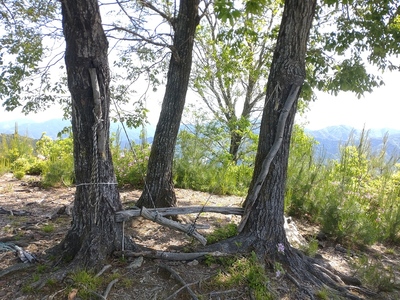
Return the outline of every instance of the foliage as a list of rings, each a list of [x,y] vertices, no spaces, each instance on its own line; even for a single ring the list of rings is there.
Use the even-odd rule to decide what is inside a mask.
[[[231,154],[231,158],[235,163],[240,160],[237,151],[245,141],[247,136],[256,125],[261,104],[265,97],[265,86],[272,55],[272,51],[276,36],[277,15],[275,10],[279,10],[280,5],[270,2],[252,9],[253,5],[248,3],[259,3],[261,2],[248,1],[244,7],[235,7],[233,2],[227,1],[219,1],[214,4],[214,11],[212,4],[208,7],[197,31],[196,40],[195,57],[192,74],[192,87],[211,113],[213,118],[230,136],[230,143],[226,144],[226,149]],[[228,19],[231,24],[226,24]]]
[[[319,243],[317,239],[313,237],[308,242],[306,246],[302,247],[301,248],[301,249],[307,256],[314,257],[316,254],[319,248]]]
[[[42,231],[46,233],[50,233],[54,231],[55,229],[53,224],[46,224],[42,227]]]
[[[218,228],[217,228],[205,238],[207,238],[207,244],[212,244],[226,239],[234,236],[237,235],[237,225],[233,223],[230,223],[222,227]]]
[[[306,137],[298,139],[298,135],[294,133],[291,154],[289,170],[289,178],[286,196],[286,208],[288,213],[319,223],[324,231],[340,240],[354,243],[371,244],[378,241],[397,241],[400,222],[399,207],[399,166],[397,157],[386,157],[386,144],[384,139],[380,152],[374,153],[370,150],[368,139],[368,133],[364,131],[358,139],[351,137],[347,143],[340,148],[340,160],[334,160],[323,163],[314,160],[313,147],[313,141]]]
[[[267,285],[269,281],[268,277],[265,273],[264,267],[258,260],[254,252],[253,251],[249,257],[244,257],[236,259],[228,269],[224,273],[220,273],[215,280],[215,284],[220,286],[229,287],[240,285],[245,285],[249,287],[255,299],[273,299],[273,295],[268,289]]]
[[[61,139],[60,138],[54,141],[45,135],[43,134],[41,138],[37,143],[36,150],[38,154],[44,159],[45,163],[42,172],[42,182],[44,187],[51,186],[63,185],[70,186],[74,181],[73,152],[73,144],[72,137]]]
[[[57,60],[55,57],[47,57],[51,50],[44,45],[51,37],[51,41],[48,45],[55,45],[59,37],[55,29],[57,25],[52,23],[56,18],[58,5],[53,1],[45,2],[39,0],[19,1],[12,0],[0,5],[0,26],[1,30],[0,39],[1,46],[0,51],[0,99],[7,110],[13,110],[18,107],[22,106],[25,113],[36,111],[41,107],[48,107],[50,103],[55,101],[54,93],[62,93],[64,89],[60,89],[59,80],[55,83],[51,82],[51,88],[49,76],[43,73],[43,70],[48,71],[49,67]]]
[[[363,255],[358,258],[352,262],[352,266],[356,271],[355,275],[359,277],[365,285],[374,289],[380,292],[389,292],[398,287],[395,282],[395,271],[393,266],[385,266],[381,259],[377,259],[375,260]]]
[[[83,299],[91,299],[93,295],[93,292],[97,291],[101,285],[102,281],[102,279],[98,276],[96,276],[90,272],[89,272],[85,270],[81,270],[76,272],[74,272],[71,276],[72,281],[73,279],[74,285],[74,286],[78,288],[78,295]]]
[[[133,144],[128,148],[122,148],[119,141],[119,132],[112,137],[112,144],[111,148],[115,172],[119,186],[129,185],[135,188],[140,189],[144,189],[144,179],[146,174],[147,166],[148,161],[150,153],[150,144],[137,145]]]
[[[251,165],[254,156],[254,143],[250,140],[242,145],[240,157],[238,164],[234,163],[226,145],[229,144],[229,135],[218,122],[199,122],[192,125],[187,125],[185,129],[181,130],[178,137],[174,163],[174,181],[177,187],[187,188],[219,194],[230,194],[245,195],[250,182],[252,171]],[[256,136],[251,134],[252,139]]]

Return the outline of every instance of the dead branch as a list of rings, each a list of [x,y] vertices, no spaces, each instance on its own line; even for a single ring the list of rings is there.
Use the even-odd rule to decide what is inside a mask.
[[[5,209],[2,207],[0,207],[0,214],[4,214],[16,216],[24,216],[31,215],[31,212],[23,210],[9,210]]]
[[[215,213],[226,214],[239,215],[243,215],[243,208],[237,207],[230,207],[202,206],[190,206],[186,207],[172,207],[166,208],[146,209],[150,212],[158,212],[159,215],[164,216],[170,216],[184,214],[189,214],[203,212]],[[130,220],[132,218],[137,217],[141,215],[141,209],[132,209],[130,210],[125,210],[116,212],[115,218],[116,222],[122,222]]]
[[[18,263],[0,271],[0,278],[4,276],[12,273],[15,272],[25,269],[31,268],[31,267],[35,266],[34,264],[26,263]]]
[[[135,252],[126,250],[125,252],[119,251],[115,251],[113,255],[120,257],[123,255],[126,257],[138,257],[142,256],[148,258],[156,259],[160,259],[176,261],[188,261],[205,257],[207,255],[216,257],[220,257],[232,255],[232,253],[223,253],[218,251],[212,252],[204,252],[182,253],[173,252],[155,251],[149,251]]]
[[[141,212],[141,216],[147,219],[155,222],[159,224],[167,227],[173,229],[183,232],[199,240],[202,245],[206,245],[207,241],[205,237],[204,237],[199,233],[196,230],[195,226],[192,224],[182,224],[177,222],[170,219],[168,219],[160,215],[156,212],[152,212],[148,210],[144,207],[142,207]]]
[[[185,286],[190,295],[191,295],[192,299],[197,300],[199,299],[189,286],[178,273],[175,272],[172,268],[168,266],[163,264],[159,264],[158,266],[166,270],[171,273],[172,277],[184,286]],[[168,299],[170,298],[169,296]]]

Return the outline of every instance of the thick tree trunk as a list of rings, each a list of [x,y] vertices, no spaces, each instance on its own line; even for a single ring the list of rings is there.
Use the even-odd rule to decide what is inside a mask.
[[[198,10],[198,0],[181,0],[179,6],[179,12],[174,24],[174,33],[173,48],[168,71],[166,88],[159,120],[156,129],[148,164],[145,187],[137,205],[151,208],[156,207],[171,207],[176,205],[176,198],[173,185],[172,174],[173,161],[175,146],[185,102],[192,62],[192,54],[195,32],[199,21]]]
[[[90,267],[100,263],[115,250],[121,250],[122,234],[122,223],[115,223],[114,214],[122,208],[117,188],[109,146],[109,108],[110,102],[109,83],[110,79],[107,54],[108,43],[101,24],[101,19],[97,0],[83,0],[81,1],[62,1],[63,26],[66,43],[65,59],[67,70],[69,88],[72,98],[72,125],[74,141],[74,163],[77,189],[75,195],[72,225],[61,245],[66,257],[73,258],[78,262]]]
[[[297,101],[305,76],[305,58],[308,36],[314,16],[316,1],[312,0],[303,1],[287,0],[286,2],[279,34],[268,80],[266,99],[261,124],[259,141],[252,184],[250,190],[254,189],[261,183],[257,181],[265,159],[272,148],[276,137],[278,122],[284,106],[291,92],[296,91],[296,99],[289,112],[286,122],[281,146],[271,164],[267,176],[261,184],[261,189],[255,199],[246,198],[245,209],[249,214],[247,222],[244,226],[242,234],[255,238],[255,245],[258,250],[273,257],[277,254],[277,244],[283,244],[288,250],[289,244],[286,238],[284,228],[284,197],[288,160],[290,139],[296,111]]]
[[[322,262],[305,256],[302,252],[291,247],[287,240],[284,228],[284,195],[287,171],[290,140],[296,109],[298,97],[305,77],[305,58],[308,36],[315,12],[316,0],[286,0],[280,30],[268,80],[266,99],[261,124],[259,142],[252,182],[244,206],[244,214],[239,229],[239,235],[235,237],[208,247],[202,251],[244,252],[255,251],[261,262],[265,262],[267,266],[273,267],[277,261],[282,265],[287,276],[296,286],[299,292],[296,296],[300,299],[315,299],[314,290],[319,290],[321,286],[328,288],[331,292],[348,299],[361,299],[350,291],[354,290],[367,294],[370,292],[359,287],[346,286],[344,282],[350,282],[347,278]]]

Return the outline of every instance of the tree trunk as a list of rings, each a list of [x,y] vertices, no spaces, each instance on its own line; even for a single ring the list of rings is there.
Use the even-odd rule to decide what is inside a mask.
[[[74,141],[74,163],[76,182],[76,189],[72,219],[72,225],[61,245],[64,252],[64,256],[90,267],[100,263],[115,250],[121,250],[122,234],[122,223],[115,223],[114,214],[122,208],[117,187],[109,146],[109,111],[110,99],[109,84],[110,78],[107,54],[108,43],[101,24],[101,19],[97,0],[81,1],[62,1],[62,20],[66,46],[65,59],[68,78],[68,85],[72,98],[72,126]]]
[[[271,164],[267,176],[261,184],[261,189],[255,199],[246,198],[245,210],[249,211],[249,217],[241,234],[250,236],[256,239],[256,248],[265,255],[276,257],[278,244],[282,244],[288,249],[290,248],[285,235],[284,226],[284,198],[290,141],[300,88],[305,80],[305,59],[308,36],[314,16],[316,1],[312,0],[303,1],[287,0],[285,4],[285,8],[275,51],[268,80],[266,99],[261,124],[259,141],[255,164],[255,168],[250,190],[255,189],[259,183],[257,180],[262,170],[264,160],[271,150],[276,138],[278,122],[286,101],[296,86],[296,99],[289,112],[286,122],[281,146]]]
[[[144,190],[137,204],[139,207],[143,206],[151,208],[156,207],[169,207],[176,206],[176,198],[173,185],[172,175],[172,171],[174,152],[187,92],[192,62],[192,54],[194,39],[196,28],[199,22],[198,9],[199,0],[181,0],[179,6],[179,12],[174,24],[174,31],[173,48],[168,71],[166,88],[161,111],[154,138],[149,159],[145,185]]]
[[[230,145],[229,152],[235,165],[238,163],[239,157],[239,149],[243,139],[244,135],[242,128],[240,128],[240,125],[236,125],[236,128],[230,130]]]

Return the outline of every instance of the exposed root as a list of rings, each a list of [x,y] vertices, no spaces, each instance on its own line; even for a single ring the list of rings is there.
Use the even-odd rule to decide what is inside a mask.
[[[104,293],[103,298],[106,299],[107,299],[108,295],[110,292],[113,285],[118,282],[118,279],[115,279],[111,281],[108,285]]]
[[[159,264],[158,266],[170,272],[173,277],[174,278],[185,287],[191,296],[193,300],[198,300],[198,298],[195,293],[194,293],[190,287],[190,284],[187,284],[178,273],[175,272],[172,268],[168,266],[163,264]]]
[[[35,264],[27,263],[20,263],[13,265],[0,271],[0,278],[7,275],[11,274],[18,271],[30,268],[34,266],[35,266]]]
[[[103,267],[102,270],[99,271],[95,276],[95,277],[99,277],[107,270],[112,267],[111,265],[107,265]]]
[[[347,299],[351,299],[358,300],[362,299],[360,295],[373,296],[377,294],[362,287],[359,279],[349,276],[344,275],[337,271],[324,261],[311,258],[304,255],[301,251],[294,248],[285,249],[285,255],[281,259],[278,257],[272,258],[268,255],[270,249],[266,249],[265,242],[247,236],[239,235],[239,236],[223,241],[219,243],[201,248],[202,251],[222,251],[225,253],[248,253],[252,251],[256,252],[258,258],[262,261],[270,262],[276,259],[282,264],[286,271],[287,278],[293,283],[302,294],[306,294],[309,298],[314,299],[316,291],[325,288],[331,293]],[[277,252],[275,248],[271,253]]]

